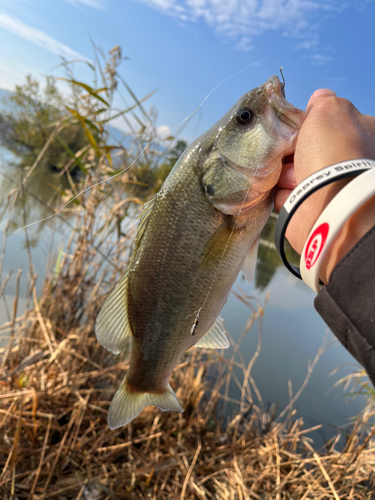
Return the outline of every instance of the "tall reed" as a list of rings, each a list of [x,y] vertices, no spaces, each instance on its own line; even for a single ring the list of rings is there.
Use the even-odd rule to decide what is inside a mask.
[[[171,383],[185,409],[184,413],[164,412],[150,406],[127,427],[110,431],[106,422],[109,404],[127,369],[126,353],[114,356],[100,346],[94,335],[95,319],[106,296],[123,273],[132,250],[136,221],[142,202],[137,197],[123,193],[131,177],[117,178],[117,182],[97,185],[98,181],[114,173],[113,148],[104,148],[99,135],[94,138],[86,153],[73,161],[81,161],[88,172],[79,188],[72,179],[72,193],[85,190],[77,199],[70,239],[60,252],[50,273],[46,276],[41,295],[37,294],[34,270],[30,252],[28,293],[25,311],[18,315],[18,297],[16,293],[9,321],[0,328],[5,344],[1,349],[2,359],[0,378],[0,498],[78,500],[163,498],[238,499],[278,499],[347,498],[368,500],[375,497],[375,427],[368,425],[374,409],[359,418],[342,446],[339,434],[319,450],[314,449],[309,433],[320,425],[307,430],[293,408],[295,396],[283,411],[279,412],[274,404],[267,412],[252,377],[252,369],[261,349],[261,331],[265,308],[252,302],[242,293],[237,294],[239,300],[250,307],[247,325],[237,345],[232,344],[229,360],[222,353],[193,349],[185,355],[173,373]],[[258,349],[249,363],[245,363],[241,353],[241,341],[250,329],[258,329]],[[96,99],[102,93],[89,87],[87,99]],[[92,127],[83,118],[71,113],[90,132]],[[0,300],[7,284],[7,276],[0,285]],[[104,95],[110,99],[113,88],[108,85]],[[115,72],[118,57],[116,49],[112,66]],[[237,387],[238,398],[233,397],[230,387]],[[145,116],[139,100],[136,109]],[[29,248],[28,235],[26,230],[25,241]]]

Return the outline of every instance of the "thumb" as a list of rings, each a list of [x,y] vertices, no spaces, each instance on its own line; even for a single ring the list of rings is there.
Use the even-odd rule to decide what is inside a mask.
[[[306,111],[308,114],[311,110],[314,104],[328,97],[337,95],[333,90],[327,89],[318,89],[312,94],[306,107]]]

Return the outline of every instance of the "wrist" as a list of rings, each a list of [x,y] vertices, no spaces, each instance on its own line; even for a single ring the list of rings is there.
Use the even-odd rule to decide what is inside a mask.
[[[308,177],[291,192],[280,210],[279,215],[275,228],[275,245],[280,257],[289,271],[296,276],[304,280],[314,291],[319,292],[319,274],[326,284],[334,267],[375,223],[375,160],[359,159],[357,160],[347,160],[321,169]],[[284,238],[291,220],[294,227],[294,241],[298,244],[292,246],[298,251],[300,246],[301,239],[304,239],[301,260],[301,270],[288,262],[284,249]],[[309,228],[311,234],[305,236]],[[316,200],[310,200],[313,194]]]
[[[324,283],[328,283],[332,272],[335,267],[352,249],[360,240],[375,224],[375,196],[373,196],[358,209],[346,222],[338,235],[332,243],[329,253],[322,263],[320,277]]]
[[[298,210],[295,216],[296,220],[296,224],[294,224],[294,218],[292,219],[291,226],[287,235],[289,241],[297,252],[301,255],[305,244],[312,229],[321,214],[338,193],[349,183],[352,178],[343,179],[321,188],[307,198],[307,199]],[[298,241],[295,245],[292,239],[298,237]],[[289,234],[291,237],[289,240]]]

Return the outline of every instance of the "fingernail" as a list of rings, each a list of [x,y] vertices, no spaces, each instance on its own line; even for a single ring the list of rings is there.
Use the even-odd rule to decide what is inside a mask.
[[[334,96],[338,95],[333,90],[329,89],[318,89],[312,94],[309,100],[308,105],[310,104],[313,99],[317,97],[323,95]]]
[[[296,184],[295,170],[292,166],[286,173],[286,177],[289,183],[290,182],[292,184]]]

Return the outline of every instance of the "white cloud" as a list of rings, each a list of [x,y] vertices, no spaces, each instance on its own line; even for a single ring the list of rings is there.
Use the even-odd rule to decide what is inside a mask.
[[[317,36],[313,37],[308,37],[310,38],[298,44],[297,48],[304,49],[311,49],[317,47],[319,43],[318,38]]]
[[[171,133],[171,128],[166,125],[161,125],[157,127],[157,135],[159,140],[162,141],[166,139],[167,137],[171,136],[172,132]]]
[[[314,48],[317,43],[317,25],[313,25],[312,18],[319,23],[321,14],[328,11],[338,11],[348,7],[347,3],[340,3],[336,0],[135,0],[146,4],[161,12],[178,18],[183,21],[197,22],[201,20],[213,28],[220,35],[235,41],[237,50],[251,50],[251,43],[254,37],[270,30],[282,30],[283,35],[300,39],[301,43],[298,48]]]
[[[236,46],[236,49],[242,51],[249,51],[253,49],[253,45],[251,45],[251,38],[247,37],[243,37],[240,41]]]
[[[316,66],[321,66],[326,64],[334,60],[334,58],[333,57],[320,54],[314,54],[311,56],[312,62],[312,64]]]
[[[59,42],[40,30],[35,29],[28,26],[21,21],[17,19],[2,13],[0,13],[0,27],[17,35],[33,43],[42,47],[52,53],[63,57],[68,60],[75,59],[86,59],[84,56],[64,44]]]
[[[77,7],[81,4],[98,10],[104,10],[105,6],[104,0],[64,0],[67,2]]]

